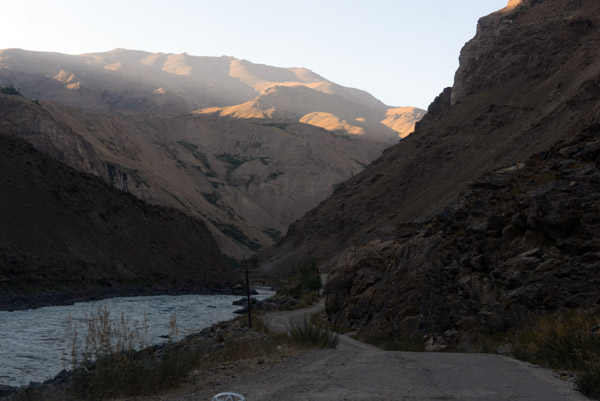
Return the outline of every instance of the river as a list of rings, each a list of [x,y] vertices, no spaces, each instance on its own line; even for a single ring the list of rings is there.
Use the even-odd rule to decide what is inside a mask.
[[[0,310],[0,384],[15,386],[25,385],[31,382],[42,382],[49,379],[68,366],[71,359],[72,332],[68,328],[70,319],[77,331],[80,342],[87,330],[86,318],[102,308],[110,312],[111,320],[123,316],[130,320],[130,326],[146,321],[144,331],[147,344],[158,344],[166,341],[164,337],[170,334],[170,325],[172,318],[176,320],[179,338],[223,320],[228,320],[235,316],[233,312],[240,308],[231,304],[241,296],[221,295],[183,295],[181,296],[151,296],[112,298],[99,301],[76,303],[72,305],[47,307],[9,312]],[[268,290],[257,288],[259,294],[254,298],[263,299],[274,293]]]

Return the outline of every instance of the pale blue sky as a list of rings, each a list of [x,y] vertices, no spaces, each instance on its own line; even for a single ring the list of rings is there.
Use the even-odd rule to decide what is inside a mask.
[[[363,0],[226,0],[105,0],[99,1],[77,0],[2,0],[2,23],[0,27],[0,47],[77,54],[112,50],[117,47],[155,52],[216,56],[226,55],[280,67],[305,67],[337,83],[366,90],[389,105],[426,107],[443,88],[452,84],[461,46],[474,35],[478,18],[504,7],[508,0]]]

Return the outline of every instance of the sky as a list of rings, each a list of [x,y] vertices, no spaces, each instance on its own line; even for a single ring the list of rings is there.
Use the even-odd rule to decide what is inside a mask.
[[[197,56],[229,56],[278,67],[305,67],[338,84],[365,90],[390,106],[413,106],[426,109],[430,102],[446,87],[452,85],[461,47],[475,35],[477,19],[506,6],[507,0],[281,0],[101,0],[1,0],[3,17],[0,26],[0,49],[13,48],[74,54],[108,51],[117,48],[169,53],[186,53]]]

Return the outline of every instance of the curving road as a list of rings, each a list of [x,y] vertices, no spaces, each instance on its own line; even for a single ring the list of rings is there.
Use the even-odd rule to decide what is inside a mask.
[[[534,367],[526,363],[500,356],[483,354],[427,353],[393,352],[384,351],[345,336],[340,336],[341,342],[337,349],[316,351],[298,356],[255,373],[248,373],[234,378],[222,387],[222,391],[238,391],[250,401],[274,401],[395,400],[492,400],[496,401],[535,400],[543,401],[588,400],[573,389],[569,382],[556,378],[552,371]],[[270,313],[265,320],[273,330],[285,330],[292,321],[299,321],[322,308],[322,303],[306,310]]]
[[[227,367],[217,368],[218,373],[207,376],[197,383],[193,381],[169,394],[135,398],[140,401],[187,401],[210,400],[214,394],[222,392],[236,392],[245,396],[248,401],[379,401],[384,400],[395,401],[432,400],[481,401],[575,401],[588,399],[574,391],[569,382],[556,378],[552,371],[534,367],[526,363],[495,355],[481,354],[389,352],[354,340],[346,336],[340,336],[340,344],[337,349],[315,351],[284,357],[273,363],[250,361],[244,368]],[[293,322],[298,322],[323,308],[322,304],[303,310],[270,313],[266,315],[265,321],[273,331],[284,331]]]

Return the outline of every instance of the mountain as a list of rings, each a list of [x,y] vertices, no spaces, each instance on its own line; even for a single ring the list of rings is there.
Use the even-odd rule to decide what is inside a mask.
[[[76,56],[9,49],[0,51],[0,85],[11,85],[39,103],[17,102],[14,97],[0,97],[0,125],[5,133],[26,139],[39,149],[72,167],[101,177],[117,188],[127,191],[151,203],[177,208],[204,221],[215,237],[220,248],[230,259],[239,260],[277,241],[286,231],[288,225],[328,196],[339,183],[359,172],[388,146],[410,131],[422,114],[419,109],[407,108],[398,114],[366,92],[337,85],[306,69],[271,67],[229,57],[197,57],[184,54],[159,54],[119,49],[109,52]],[[220,113],[206,111],[211,108],[244,110],[241,115],[221,117]],[[252,102],[271,113],[248,114],[244,105]],[[381,123],[384,119],[402,135]]]
[[[213,238],[203,223],[176,210],[157,206],[151,206],[131,195],[111,187],[97,177],[77,171],[36,150],[31,144],[17,138],[0,135],[0,194],[1,221],[0,228],[0,308],[29,307],[52,303],[113,295],[131,295],[176,292],[218,292],[234,285],[238,280],[218,250]]]
[[[113,186],[131,193],[151,203],[177,208],[188,214],[203,219],[215,237],[221,250],[231,258],[241,259],[272,243],[285,233],[287,225],[331,193],[336,184],[357,173],[380,153],[383,144],[360,137],[337,134],[302,123],[258,123],[195,115],[174,116],[143,114],[122,115],[83,111],[50,102],[35,103],[23,97],[0,95],[0,130],[5,134],[25,139],[56,159],[76,169],[102,177]]]
[[[600,207],[600,124],[596,124],[521,163],[491,172],[472,183],[459,201],[424,223],[400,224],[395,227],[394,238],[373,241],[348,249],[330,275],[325,289],[327,313],[336,325],[377,337],[412,337],[426,333],[456,333],[445,341],[468,347],[469,341],[520,326],[532,316],[559,310],[583,308],[597,308],[600,304],[600,279],[597,274],[600,263],[600,222],[597,211]]]
[[[247,102],[237,105],[225,107],[216,107],[198,110],[196,114],[208,114],[241,119],[266,119],[300,121],[304,123],[321,127],[331,131],[342,132],[357,135],[365,135],[390,144],[397,142],[398,137],[405,137],[413,131],[415,123],[421,119],[426,112],[416,108],[409,107],[406,113],[397,113],[398,108],[390,109],[375,105],[369,106],[357,101],[332,92],[321,92],[322,87],[310,85],[294,83],[294,85],[282,85],[272,86],[265,89],[255,98]]]
[[[480,20],[475,38],[463,47],[453,87],[445,89],[433,103],[413,134],[389,149],[362,172],[338,186],[333,195],[291,225],[285,238],[253,259],[265,273],[287,274],[293,266],[315,258],[321,270],[331,272],[326,292],[328,313],[336,323],[375,334],[437,332],[452,328],[487,332],[512,326],[530,312],[543,312],[547,308],[589,306],[597,302],[598,284],[592,273],[598,266],[597,218],[587,212],[597,208],[598,156],[598,124],[600,116],[600,49],[595,45],[600,37],[600,4],[592,0],[512,0],[507,7]]]
[[[384,124],[389,107],[364,91],[335,84],[305,68],[280,68],[257,64],[231,57],[199,57],[186,54],[167,54],[119,49],[104,53],[93,53],[74,56],[55,53],[32,52],[16,49],[0,50],[0,84],[17,86],[28,97],[41,100],[52,100],[71,107],[89,111],[129,111],[159,114],[184,114],[195,110],[199,113],[211,113],[238,118],[281,119],[301,120],[306,114],[320,112],[334,114],[340,120],[344,120],[355,134],[353,127],[363,128],[362,134],[384,140],[389,144],[397,142],[398,136],[409,134],[424,111],[412,107],[415,113],[400,116],[405,122],[400,131],[395,130],[399,125]],[[348,132],[343,124],[335,129]]]

